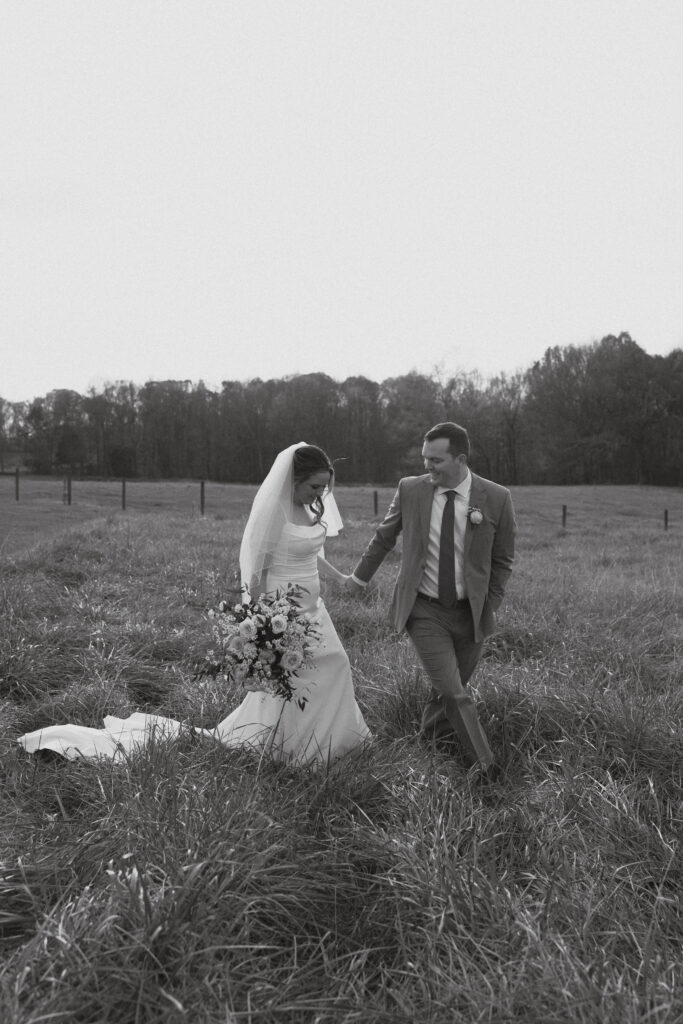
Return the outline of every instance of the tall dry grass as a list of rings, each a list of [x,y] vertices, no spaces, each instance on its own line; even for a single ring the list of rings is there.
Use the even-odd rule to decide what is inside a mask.
[[[500,623],[475,677],[481,716],[506,775],[500,786],[483,790],[472,784],[457,756],[431,750],[416,735],[425,686],[407,640],[390,633],[385,613],[397,556],[388,559],[367,599],[356,604],[329,588],[326,600],[352,660],[359,704],[377,737],[370,747],[319,772],[286,767],[183,734],[178,742],[154,742],[121,765],[27,757],[14,741],[21,732],[57,721],[99,725],[103,715],[152,710],[197,725],[212,725],[233,708],[240,695],[212,682],[192,682],[193,668],[209,641],[205,612],[232,585],[244,508],[233,518],[115,515],[80,527],[2,564],[0,655],[0,739],[3,769],[0,893],[0,1019],[10,1024],[39,1022],[319,1022],[668,1022],[683,1021],[680,969],[683,935],[680,895],[682,804],[680,610],[682,496],[625,489],[573,490],[567,531],[558,525],[563,492],[530,488],[516,493],[520,554]],[[346,570],[370,534],[367,490],[339,495],[348,519],[344,535],[328,543],[328,557]],[[653,509],[665,496],[674,526],[665,534]]]

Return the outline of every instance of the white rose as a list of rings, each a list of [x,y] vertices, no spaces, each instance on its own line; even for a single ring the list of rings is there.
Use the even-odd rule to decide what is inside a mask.
[[[241,636],[248,640],[252,640],[256,638],[257,634],[257,627],[252,619],[246,619],[240,623],[239,630]]]
[[[287,629],[287,619],[285,615],[281,614],[275,614],[271,620],[271,628],[274,634],[281,634]]]
[[[287,672],[295,672],[301,665],[303,661],[302,655],[297,650],[286,650],[281,657],[281,667]]]

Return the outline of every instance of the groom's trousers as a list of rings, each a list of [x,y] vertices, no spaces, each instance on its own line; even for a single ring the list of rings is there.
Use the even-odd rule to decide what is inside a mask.
[[[454,607],[447,608],[433,600],[419,594],[405,626],[432,686],[431,697],[423,712],[421,730],[425,735],[438,739],[454,732],[461,745],[465,760],[470,764],[491,765],[494,759],[485,734],[479,720],[475,704],[466,686],[481,656],[482,644],[475,641],[471,609],[467,601],[458,601]]]

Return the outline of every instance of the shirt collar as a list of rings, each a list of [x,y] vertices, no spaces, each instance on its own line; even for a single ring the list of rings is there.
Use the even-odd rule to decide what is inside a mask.
[[[450,487],[440,486],[436,488],[437,493],[441,494],[445,494],[445,491],[454,490],[464,498],[469,499],[471,488],[472,479],[470,471],[468,467],[467,473],[463,480],[455,487]]]

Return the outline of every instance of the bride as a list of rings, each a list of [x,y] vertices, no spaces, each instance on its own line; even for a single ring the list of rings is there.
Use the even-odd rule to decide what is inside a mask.
[[[325,538],[337,534],[341,522],[331,490],[334,474],[329,458],[319,447],[298,443],[280,452],[254,500],[240,548],[240,569],[243,587],[254,600],[262,593],[285,592],[289,583],[303,588],[298,600],[302,612],[310,614],[321,637],[310,664],[295,677],[292,683],[306,698],[306,706],[258,691],[248,692],[241,704],[212,730],[196,730],[230,747],[251,747],[281,760],[301,764],[323,764],[362,744],[371,735],[355,700],[349,661],[320,596],[320,574],[342,583],[347,578],[323,557]],[[23,735],[18,741],[29,753],[48,748],[70,759],[101,756],[119,759],[154,735],[177,736],[181,723],[162,716],[136,713],[125,719],[106,716],[103,730],[70,724],[51,726]]]

